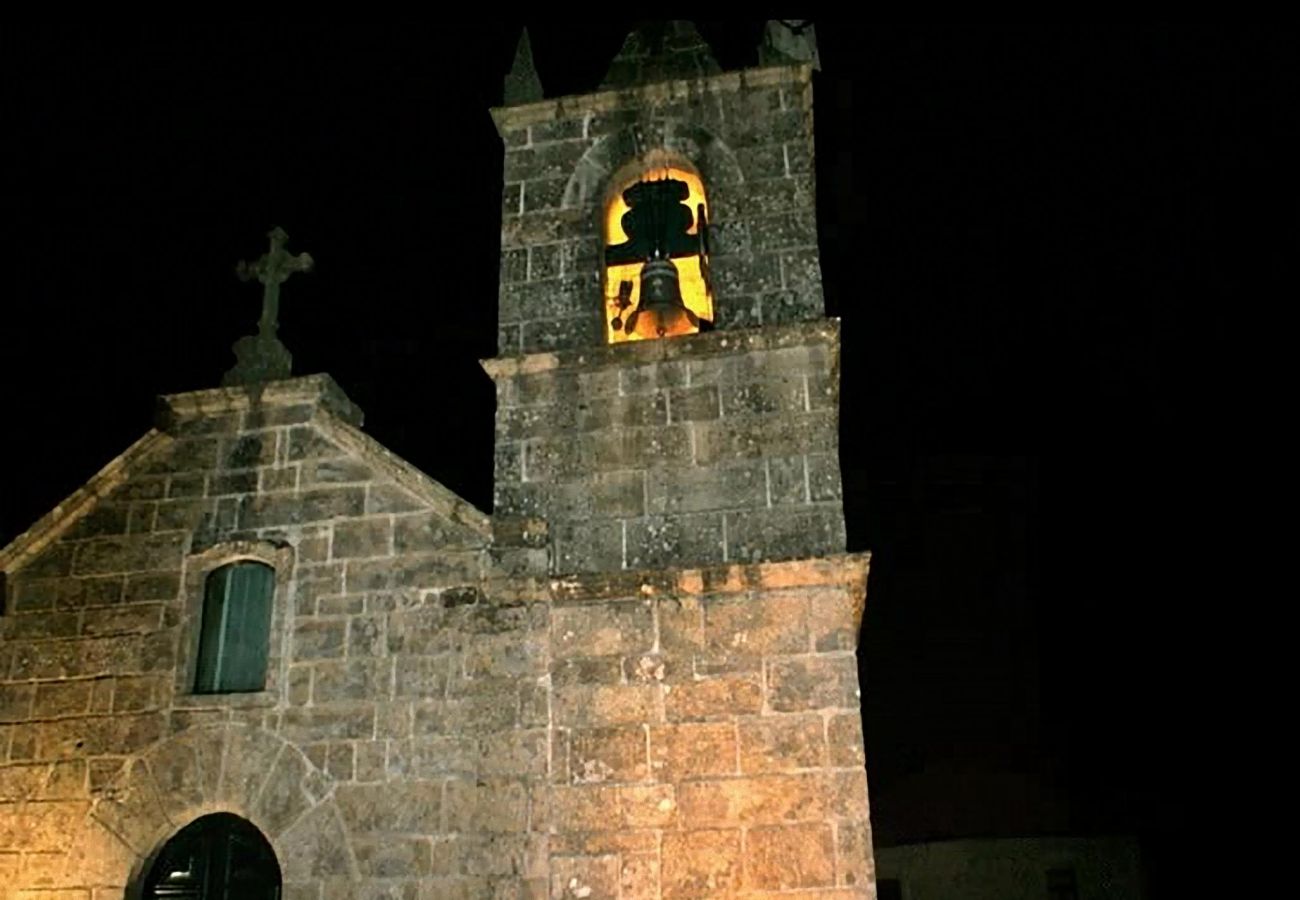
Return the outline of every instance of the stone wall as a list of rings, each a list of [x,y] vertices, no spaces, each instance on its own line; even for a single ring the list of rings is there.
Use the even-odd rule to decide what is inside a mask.
[[[688,898],[719,897],[775,898],[795,889],[808,898],[875,897],[855,649],[865,587],[866,559],[839,557],[816,561],[561,579],[553,583],[550,633],[553,731],[550,858],[551,898]]]
[[[722,332],[485,362],[497,385],[495,508],[497,515],[545,517],[551,526],[553,571],[563,573],[806,558],[845,550],[838,447],[838,323],[826,320],[738,332]]]
[[[871,860],[855,649],[865,587],[866,559],[842,555],[819,560],[546,577],[542,522],[485,518],[359,433],[354,409],[319,377],[272,385],[256,396],[225,389],[169,398],[165,423],[0,555],[9,597],[0,634],[0,896],[35,900],[100,900],[121,897],[169,836],[200,815],[223,810],[245,817],[267,836],[284,871],[286,900],[365,898],[763,897],[793,887],[824,898],[871,897]],[[239,696],[190,693],[204,578],[211,568],[237,556],[263,559],[277,569],[268,690]]]
[[[824,315],[816,229],[810,70],[805,67],[779,67],[586,95],[493,110],[505,147],[498,346],[502,355],[597,346],[603,342],[601,270],[601,205],[612,174],[654,147],[684,155],[700,170],[712,208],[716,327],[730,329],[814,319]]]
[[[16,897],[116,897],[169,835],[204,811],[225,810],[247,817],[272,840],[292,898],[408,896],[483,896],[520,885],[539,856],[530,846],[535,801],[529,786],[544,776],[546,719],[535,712],[535,681],[545,675],[542,606],[504,597],[488,602],[490,522],[363,436],[343,419],[357,414],[326,380],[305,379],[272,387],[255,397],[230,389],[170,398],[165,428],[91,482],[75,525],[58,511],[14,545],[31,548],[7,557],[9,614],[0,619],[0,873]],[[190,692],[206,571],[232,558],[251,556],[275,565],[278,579],[266,692],[236,695],[196,695]]]

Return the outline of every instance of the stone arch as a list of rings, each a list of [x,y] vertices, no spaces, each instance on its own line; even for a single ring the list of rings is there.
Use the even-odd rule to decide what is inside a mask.
[[[74,843],[72,866],[91,874],[102,884],[137,891],[158,849],[179,830],[202,815],[226,811],[247,820],[268,839],[279,861],[285,886],[323,876],[355,877],[357,871],[350,841],[334,803],[332,779],[314,766],[295,745],[265,730],[251,726],[230,724],[192,728],[166,739],[130,760],[91,806],[84,824],[82,838]]]
[[[203,847],[209,861],[224,861],[228,867],[226,875],[237,874],[229,872],[230,850],[238,843],[242,851],[237,875],[242,883],[239,887],[255,889],[260,897],[279,897],[283,882],[281,867],[272,847],[264,834],[247,820],[233,814],[224,812],[199,816],[175,832],[152,855],[143,868],[147,874],[131,887],[128,896],[156,897],[159,881],[169,880],[176,864],[184,865],[194,848]],[[232,885],[227,881],[225,893],[230,894]]]
[[[666,150],[689,160],[698,170],[712,199],[719,194],[725,199],[730,187],[744,184],[744,172],[733,149],[713,132],[697,124],[674,118],[669,118],[629,126],[599,138],[577,163],[566,184],[562,208],[578,209],[600,204],[613,175],[627,165],[655,150]]]
[[[715,133],[696,123],[674,116],[640,121],[598,138],[577,163],[566,184],[562,205],[575,221],[585,219],[591,224],[586,232],[590,259],[602,260],[605,208],[611,190],[622,175],[641,166],[649,168],[670,156],[700,175],[711,211],[735,206],[740,192],[744,190],[745,176],[735,151]],[[604,266],[595,262],[582,276],[592,288],[591,314],[602,333],[607,326],[602,298]]]

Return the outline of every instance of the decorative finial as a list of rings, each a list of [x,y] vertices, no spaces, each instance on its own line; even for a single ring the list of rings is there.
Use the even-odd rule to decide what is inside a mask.
[[[528,31],[525,26],[521,34],[511,68],[504,81],[503,105],[512,106],[541,101],[543,97],[543,91],[539,76],[535,68]]]
[[[261,383],[288,378],[291,373],[292,356],[277,337],[280,285],[294,273],[310,271],[315,263],[309,254],[292,255],[285,248],[288,234],[278,226],[269,231],[270,250],[255,262],[241,261],[236,268],[237,275],[243,282],[255,279],[263,285],[262,311],[257,334],[240,338],[232,347],[238,362],[223,376],[223,386]]]
[[[813,69],[820,70],[820,65],[813,22],[806,20],[768,20],[759,49],[760,65],[786,65],[794,63],[810,63]]]
[[[691,80],[718,74],[721,70],[708,45],[691,21],[643,21],[627,36],[619,52],[610,65],[601,84],[601,89],[620,89],[679,79]]]

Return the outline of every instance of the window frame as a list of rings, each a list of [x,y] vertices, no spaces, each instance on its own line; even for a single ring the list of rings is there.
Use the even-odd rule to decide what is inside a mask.
[[[288,601],[292,579],[293,549],[290,545],[257,540],[224,542],[187,557],[182,571],[183,599],[180,657],[175,668],[174,700],[177,707],[200,707],[218,705],[255,706],[273,706],[281,700],[287,681],[284,671],[289,621]],[[198,692],[196,687],[204,608],[208,578],[218,569],[237,562],[256,562],[270,567],[274,574],[265,681],[262,691]]]
[[[241,559],[223,565],[209,572],[205,581],[203,613],[200,625],[196,676],[193,692],[208,694],[246,693],[264,690],[269,662],[270,623],[275,590],[275,569],[259,560]],[[260,642],[237,634],[237,627],[230,622],[231,613],[241,605],[248,622],[255,616],[258,620]],[[239,666],[234,664],[241,652],[236,648],[242,644],[261,657],[248,659],[248,671],[239,671]],[[231,682],[245,683],[249,686],[233,687]],[[255,682],[251,677],[252,673],[259,675]],[[205,676],[205,663],[210,667]],[[243,581],[244,589],[236,587]]]

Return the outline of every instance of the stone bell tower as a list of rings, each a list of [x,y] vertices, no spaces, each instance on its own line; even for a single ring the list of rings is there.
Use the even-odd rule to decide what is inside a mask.
[[[552,897],[764,897],[792,889],[807,897],[875,897],[856,652],[869,556],[846,553],[838,450],[839,324],[824,314],[815,218],[811,66],[779,48],[809,43],[811,32],[774,43],[770,24],[763,68],[723,73],[693,25],[674,21],[630,34],[596,94],[543,100],[524,37],[507,88],[507,105],[492,112],[505,146],[498,357],[483,363],[497,386],[494,517],[545,521],[550,576],[552,728],[568,738],[550,808],[548,847]]]
[[[845,551],[837,436],[839,323],[824,317],[815,217],[811,69],[804,64],[722,73],[693,25],[676,21],[629,35],[598,93],[496,109],[493,114],[505,146],[498,358],[485,364],[498,387],[495,512],[547,519],[554,573],[813,558]],[[683,294],[697,286],[698,333],[628,335],[640,264],[611,239],[627,188],[672,178],[689,181],[690,199],[672,207],[692,222],[676,262]]]
[[[488,516],[360,431],[361,414],[327,375],[291,378],[288,353],[275,338],[279,283],[311,264],[273,231],[270,253],[244,271],[263,283],[263,320],[222,387],[166,396],[158,424],[0,553],[0,897],[176,897],[224,871],[223,896],[533,898],[584,900],[875,897],[857,654],[869,557],[846,552],[837,456],[838,324],[823,317],[814,221],[810,68],[788,61],[795,39],[770,40],[764,69],[722,74],[692,26],[676,22],[631,35],[598,93],[546,101],[523,65],[508,82],[513,105],[493,112],[506,144],[499,357],[483,363],[497,384],[496,509]]]

